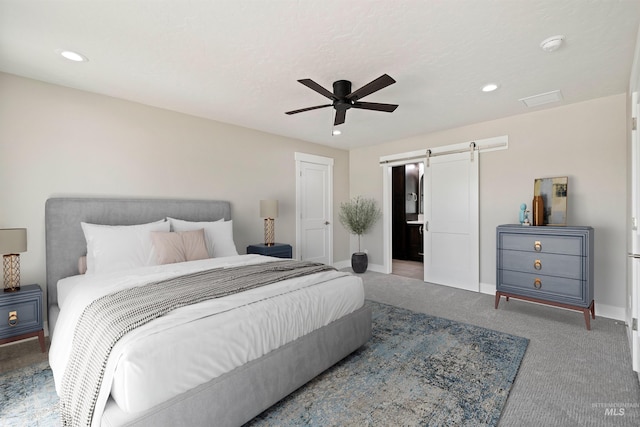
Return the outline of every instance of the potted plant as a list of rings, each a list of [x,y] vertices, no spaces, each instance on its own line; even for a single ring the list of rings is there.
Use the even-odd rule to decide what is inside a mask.
[[[358,252],[352,254],[351,262],[354,272],[359,273],[363,273],[367,270],[368,264],[368,258],[367,253],[361,251],[361,235],[367,232],[373,225],[381,215],[381,212],[377,205],[375,199],[358,196],[353,198],[349,201],[341,204],[340,208],[339,219],[341,223],[350,233],[358,236]]]

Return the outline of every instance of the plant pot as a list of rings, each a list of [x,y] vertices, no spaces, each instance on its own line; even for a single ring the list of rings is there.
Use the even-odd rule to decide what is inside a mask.
[[[363,252],[357,252],[352,254],[351,261],[352,268],[355,273],[362,273],[366,272],[368,265],[368,258],[367,253]]]

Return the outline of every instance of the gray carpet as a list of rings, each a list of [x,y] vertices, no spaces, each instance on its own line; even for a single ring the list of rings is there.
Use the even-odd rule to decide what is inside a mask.
[[[512,299],[508,302],[502,300],[498,310],[494,310],[494,296],[425,283],[418,280],[368,271],[362,275],[365,285],[365,295],[367,299],[394,305],[412,310],[497,330],[530,339],[529,345],[499,422],[499,426],[640,426],[640,387],[637,376],[632,370],[629,350],[624,325],[613,320],[599,317],[592,321],[592,330],[587,332],[582,313],[529,303]]]
[[[251,426],[394,426],[424,426],[491,427],[496,426],[529,341],[524,338],[367,300],[373,314],[372,338],[361,348],[255,419]],[[0,376],[0,425],[23,426],[57,426],[61,423],[52,375],[46,361]]]
[[[494,296],[468,292],[441,286],[426,284],[422,281],[368,271],[362,275],[365,285],[365,295],[367,299],[403,307],[408,309],[501,331],[530,339],[529,345],[498,425],[502,427],[523,426],[640,426],[640,386],[636,375],[631,369],[630,355],[624,326],[619,322],[599,317],[592,321],[592,331],[585,330],[583,314],[511,299],[507,304],[503,299],[498,310],[494,309]],[[42,358],[37,340],[0,347],[0,373],[32,362],[18,363],[31,358]],[[620,409],[613,416],[611,409],[615,404],[625,408],[623,416]]]

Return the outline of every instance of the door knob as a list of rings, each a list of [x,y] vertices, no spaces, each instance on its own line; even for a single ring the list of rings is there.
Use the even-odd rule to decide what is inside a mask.
[[[324,221],[326,222],[323,224],[328,225],[331,223],[329,221]]]

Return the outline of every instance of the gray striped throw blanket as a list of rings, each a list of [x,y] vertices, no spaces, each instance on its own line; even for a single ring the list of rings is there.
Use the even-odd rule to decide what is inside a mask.
[[[288,279],[334,269],[327,265],[291,260],[284,260],[262,264],[206,270],[119,291],[99,298],[86,307],[76,326],[69,363],[63,375],[60,406],[62,420],[64,426],[90,426],[110,353],[119,339],[134,329],[177,308],[255,288]]]

